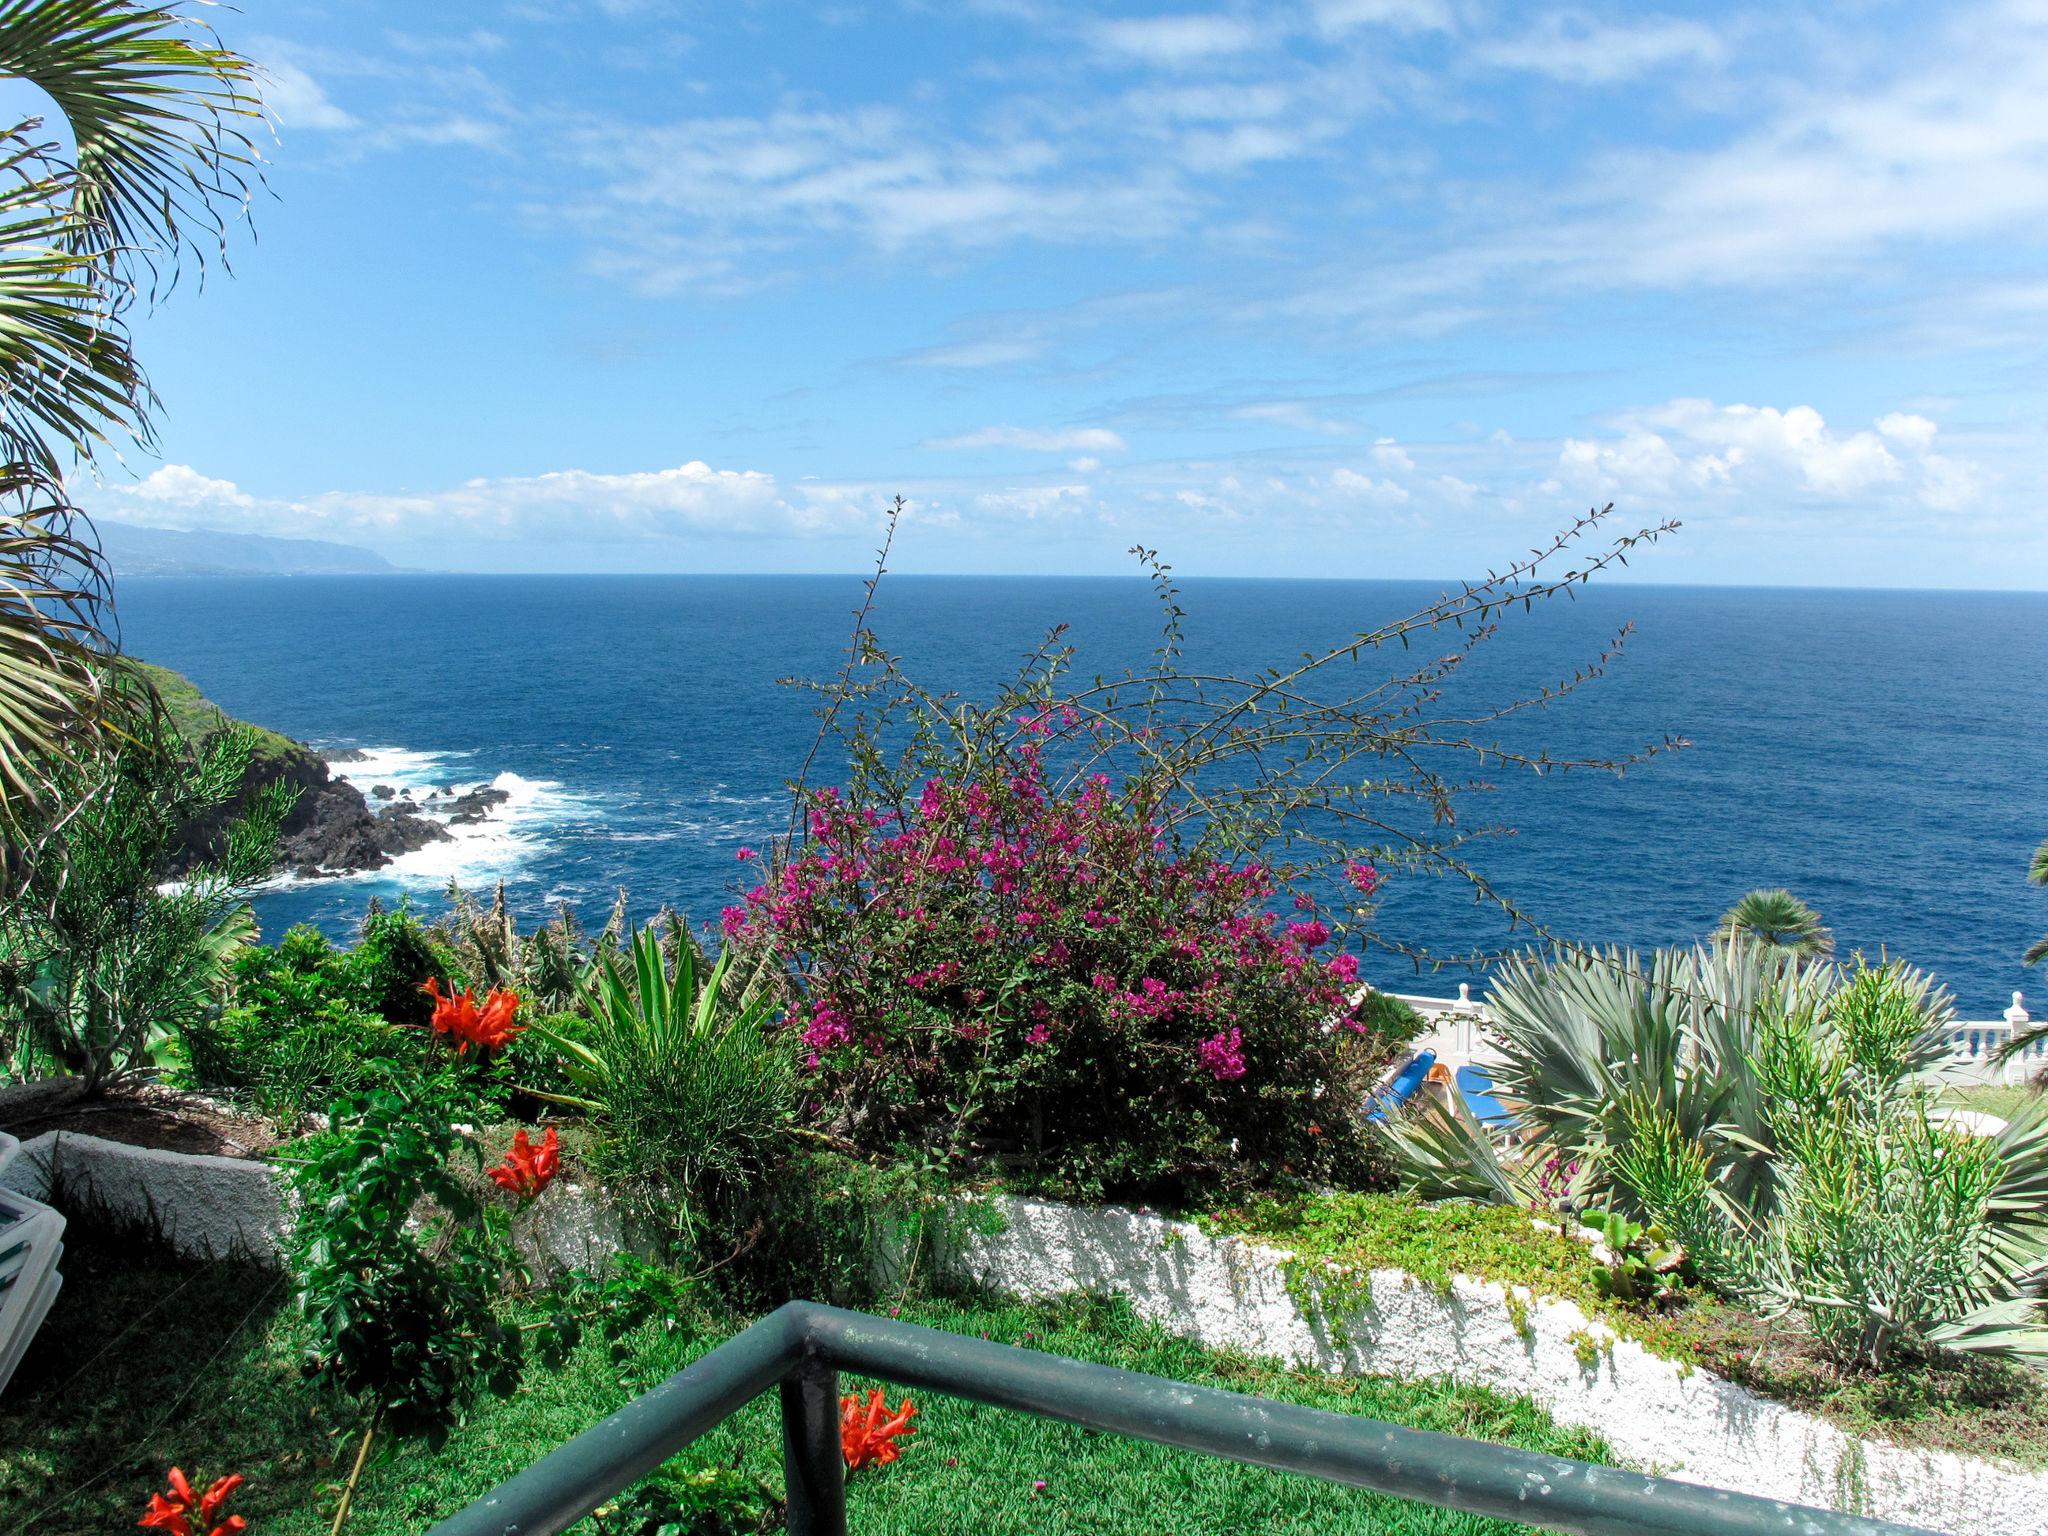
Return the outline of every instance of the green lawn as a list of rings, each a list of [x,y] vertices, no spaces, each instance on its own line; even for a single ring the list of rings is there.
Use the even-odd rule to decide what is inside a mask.
[[[170,1463],[204,1479],[239,1470],[250,1480],[233,1507],[250,1518],[253,1536],[304,1536],[325,1531],[362,1426],[351,1408],[303,1382],[293,1366],[283,1285],[265,1272],[140,1260],[79,1244],[66,1254],[64,1296],[0,1406],[0,1527],[50,1536],[129,1529]],[[1009,1533],[1293,1532],[1465,1536],[1513,1527],[923,1394],[918,1434],[897,1466],[855,1474],[849,1492],[853,1528],[863,1536],[1005,1536]],[[1594,1460],[1610,1460],[1596,1437],[1559,1428],[1527,1401],[1445,1384],[1320,1377],[1175,1341],[1114,1305],[1078,1302],[1037,1308],[978,1302],[923,1302],[902,1309],[908,1320],[1156,1374]],[[346,1528],[357,1536],[412,1536],[712,1346],[738,1323],[702,1329],[646,1327],[620,1341],[619,1358],[592,1338],[557,1372],[533,1367],[514,1399],[483,1401],[439,1450],[421,1441],[387,1442],[374,1452]],[[678,1467],[727,1466],[779,1490],[779,1434],[772,1398],[753,1405],[678,1460]]]

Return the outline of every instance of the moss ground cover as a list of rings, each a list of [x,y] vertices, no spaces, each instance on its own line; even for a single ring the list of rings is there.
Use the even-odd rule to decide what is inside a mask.
[[[1399,1269],[1441,1289],[1455,1273],[1528,1288],[1538,1296],[1568,1301],[1659,1355],[1705,1368],[1769,1396],[1818,1413],[1848,1432],[1899,1443],[1988,1456],[2032,1466],[2048,1466],[2048,1394],[2026,1369],[1993,1361],[1951,1360],[1939,1364],[1902,1358],[1883,1373],[1845,1369],[1826,1355],[1792,1317],[1766,1318],[1691,1287],[1666,1306],[1622,1303],[1601,1294],[1587,1248],[1514,1207],[1453,1203],[1428,1205],[1407,1194],[1340,1193],[1322,1196],[1260,1201],[1203,1215],[1198,1223],[1211,1233],[1245,1235],[1360,1274],[1375,1268]],[[1322,1307],[1339,1315],[1364,1302],[1358,1287],[1319,1272],[1314,1277]]]
[[[249,1478],[235,1505],[261,1536],[325,1532],[362,1426],[354,1409],[298,1376],[284,1286],[259,1272],[146,1260],[86,1243],[67,1253],[68,1284],[53,1316],[0,1408],[0,1524],[55,1536],[129,1528],[169,1464],[208,1479],[235,1470]],[[1178,1531],[1383,1532],[1475,1536],[1512,1528],[920,1393],[919,1431],[896,1466],[852,1478],[853,1525],[866,1536],[1005,1531],[1124,1533]],[[411,1536],[713,1346],[742,1322],[708,1316],[649,1323],[610,1346],[592,1338],[509,1400],[482,1400],[438,1448],[423,1439],[385,1440],[365,1471],[346,1528],[357,1536]],[[1595,1460],[1610,1459],[1596,1437],[1557,1427],[1526,1401],[1440,1383],[1325,1378],[1178,1342],[1105,1302],[1023,1307],[975,1299],[906,1304],[903,1317],[933,1326],[1219,1387]],[[677,1460],[676,1469],[728,1468],[779,1493],[779,1436],[772,1400],[754,1405]]]

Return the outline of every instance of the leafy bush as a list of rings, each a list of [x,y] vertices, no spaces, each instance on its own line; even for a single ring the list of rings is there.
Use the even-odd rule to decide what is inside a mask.
[[[358,929],[357,942],[347,956],[346,967],[350,982],[359,990],[368,1006],[392,1024],[425,1026],[435,1006],[423,988],[430,979],[461,974],[449,945],[413,915],[408,901],[388,910],[373,898]]]
[[[1030,738],[980,758],[966,777],[931,777],[909,804],[862,803],[827,788],[809,796],[809,841],[778,877],[724,919],[731,942],[766,944],[798,969],[803,992],[790,1020],[840,1124],[871,1148],[906,1142],[982,1151],[1089,1189],[1195,1191],[1259,1173],[1337,1176],[1360,1165],[1363,1147],[1349,1112],[1370,1066],[1339,1050],[1338,1018],[1357,1030],[1347,997],[1357,980],[1356,956],[1329,953],[1334,930],[1308,897],[1285,924],[1264,907],[1278,892],[1264,866],[1181,854],[1140,799],[1118,796],[1100,774],[1064,793],[1050,784],[1043,749]]]
[[[74,767],[60,772],[57,799],[70,810],[47,831],[47,844],[25,873],[20,899],[0,905],[0,1040],[11,1075],[28,1078],[54,1070],[79,1074],[89,1087],[144,1064],[217,1007],[229,964],[256,931],[245,895],[272,868],[278,835],[297,791],[279,782],[253,794],[213,855],[172,886],[162,884],[171,856],[188,824],[239,798],[253,743],[249,731],[223,728],[193,748],[159,719],[104,769]]]
[[[520,1331],[500,1321],[492,1307],[510,1261],[502,1209],[479,1203],[449,1165],[459,1151],[482,1156],[453,1130],[446,1084],[430,1082],[406,1089],[381,1089],[334,1107],[326,1134],[314,1140],[292,1178],[302,1209],[289,1241],[299,1284],[299,1303],[309,1328],[308,1367],[361,1397],[397,1429],[440,1433],[468,1395],[482,1383],[504,1396],[515,1388],[523,1353]]]
[[[536,1024],[531,1031],[556,1049],[572,1091],[551,1096],[593,1115],[604,1138],[594,1153],[602,1166],[646,1212],[661,1211],[694,1247],[736,1239],[766,1212],[764,1176],[788,1150],[785,1134],[794,1112],[794,1064],[788,1043],[767,1028],[772,1001],[763,991],[734,985],[730,952],[709,968],[681,923],[666,924],[664,932],[651,925],[635,933],[624,957],[607,950],[577,983],[583,1021],[567,1029],[559,1017]]]
[[[201,1088],[247,1090],[263,1112],[284,1120],[323,1110],[337,1098],[348,1097],[393,1081],[395,1057],[416,1058],[419,1047],[408,1030],[390,1023],[368,1004],[370,993],[345,958],[317,929],[302,925],[289,930],[276,947],[250,946],[234,961],[229,1003],[213,1020],[194,1021],[185,1031],[190,1077]]]
[[[1880,1368],[1895,1350],[1962,1349],[2048,1361],[2042,1282],[2048,1271],[2048,1212],[2039,1199],[2048,1182],[2048,1113],[2024,1114],[1995,1139],[1975,1136],[1937,1124],[1927,1090],[1911,1077],[1930,1024],[1925,988],[1896,965],[1859,969],[1816,1018],[1771,1019],[1750,1063],[1764,1096],[1770,1188],[1745,1208],[1718,1196],[1708,1156],[1657,1105],[1638,1104],[1629,1142],[1615,1154],[1616,1179],[1689,1250],[1702,1274],[1723,1291],[1800,1312],[1813,1332],[1841,1358]]]

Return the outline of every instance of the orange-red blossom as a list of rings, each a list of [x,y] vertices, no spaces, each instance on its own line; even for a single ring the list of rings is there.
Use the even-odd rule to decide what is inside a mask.
[[[883,1389],[874,1387],[864,1405],[858,1393],[845,1395],[841,1403],[841,1434],[843,1455],[849,1471],[869,1466],[884,1466],[897,1460],[902,1453],[896,1439],[916,1433],[916,1405],[907,1395],[893,1416],[888,1409]]]
[[[231,1516],[217,1525],[212,1523],[224,1503],[245,1480],[239,1473],[222,1477],[209,1486],[203,1494],[197,1494],[181,1469],[173,1466],[168,1473],[169,1494],[153,1493],[149,1506],[137,1525],[162,1529],[172,1536],[193,1536],[192,1516],[197,1515],[200,1529],[208,1536],[236,1536],[246,1528],[247,1522],[241,1515]]]
[[[489,1170],[489,1177],[502,1188],[524,1199],[530,1199],[538,1195],[559,1172],[560,1146],[556,1129],[549,1127],[539,1148],[533,1146],[525,1129],[516,1130],[511,1148],[502,1164]]]
[[[472,1044],[486,1051],[502,1047],[526,1027],[514,1021],[521,1000],[515,992],[503,989],[491,989],[480,1009],[473,990],[453,990],[451,995],[443,995],[439,978],[430,978],[421,989],[435,1000],[432,1027],[437,1034],[448,1034],[456,1041],[458,1055],[466,1055]]]

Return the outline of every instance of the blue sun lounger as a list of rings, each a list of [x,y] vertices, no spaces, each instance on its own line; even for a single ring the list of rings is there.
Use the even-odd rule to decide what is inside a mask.
[[[1397,1072],[1388,1085],[1375,1096],[1366,1118],[1374,1122],[1385,1122],[1389,1110],[1397,1108],[1415,1095],[1436,1060],[1435,1051],[1425,1050],[1415,1056]]]
[[[1508,1139],[1517,1135],[1521,1128],[1520,1118],[1507,1108],[1496,1095],[1490,1074],[1485,1067],[1473,1063],[1458,1068],[1455,1079],[1462,1098],[1475,1119],[1491,1138],[1497,1140]]]

